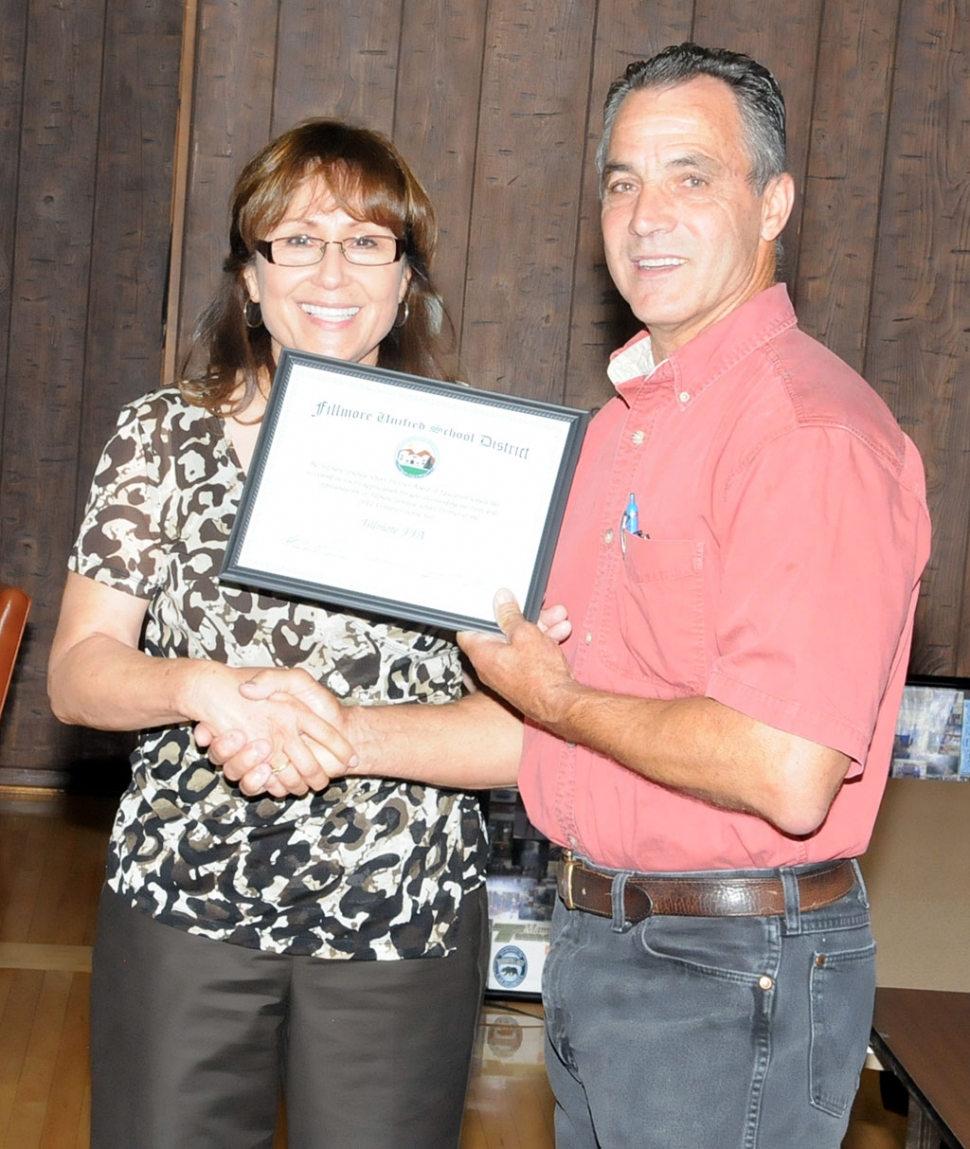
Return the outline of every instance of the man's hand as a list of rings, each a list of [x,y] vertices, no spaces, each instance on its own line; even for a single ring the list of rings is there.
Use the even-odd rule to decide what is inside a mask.
[[[483,683],[507,700],[522,713],[553,732],[560,732],[567,718],[569,708],[585,691],[575,680],[558,644],[567,636],[571,628],[563,608],[553,608],[544,612],[537,626],[524,619],[512,592],[502,589],[494,596],[495,618],[501,628],[503,637],[476,632],[459,632],[457,641]]]
[[[567,608],[563,605],[556,605],[545,607],[541,610],[538,622],[538,629],[553,641],[560,644],[567,640],[572,632],[572,625],[567,615]]]

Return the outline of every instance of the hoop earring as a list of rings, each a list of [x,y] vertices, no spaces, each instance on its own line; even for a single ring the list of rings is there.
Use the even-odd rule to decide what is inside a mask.
[[[263,320],[259,303],[252,300],[248,299],[244,305],[244,320],[247,327],[251,329],[256,329],[263,326]]]
[[[403,315],[398,317],[395,321],[393,325],[394,328],[402,328],[408,321],[410,314],[409,302],[405,299],[403,303],[404,310]]]

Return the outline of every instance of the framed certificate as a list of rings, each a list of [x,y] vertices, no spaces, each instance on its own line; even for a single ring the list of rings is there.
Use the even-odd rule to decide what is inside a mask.
[[[501,586],[512,590],[530,620],[537,620],[551,561],[588,416],[579,410],[426,379],[287,349],[282,354],[220,576],[225,580],[278,593],[455,629],[499,630],[493,618],[492,597]]]

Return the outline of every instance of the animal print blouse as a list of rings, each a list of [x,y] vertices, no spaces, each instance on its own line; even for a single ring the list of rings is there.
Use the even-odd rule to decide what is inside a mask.
[[[164,923],[208,937],[267,951],[356,959],[390,959],[445,955],[452,952],[461,897],[482,883],[487,846],[476,797],[423,785],[364,778],[338,779],[324,792],[299,798],[245,797],[196,748],[190,724],[143,731],[132,756],[133,778],[117,813],[109,853],[108,884],[135,908]],[[459,652],[441,634],[222,585],[217,576],[241,492],[243,475],[220,420],[186,402],[170,387],[126,405],[100,461],[70,566],[78,573],[149,601],[143,647],[152,657],[215,659],[233,666],[301,666],[338,696],[367,704],[446,703],[461,694]]]

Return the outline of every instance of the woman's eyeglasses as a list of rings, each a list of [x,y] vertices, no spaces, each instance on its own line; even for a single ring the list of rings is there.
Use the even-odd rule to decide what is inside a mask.
[[[404,240],[385,235],[363,235],[350,237],[341,241],[327,241],[307,235],[295,235],[278,238],[270,241],[256,241],[253,246],[270,263],[286,267],[307,266],[321,262],[329,245],[336,245],[348,263],[365,266],[379,266],[397,262],[405,254],[406,244]]]

